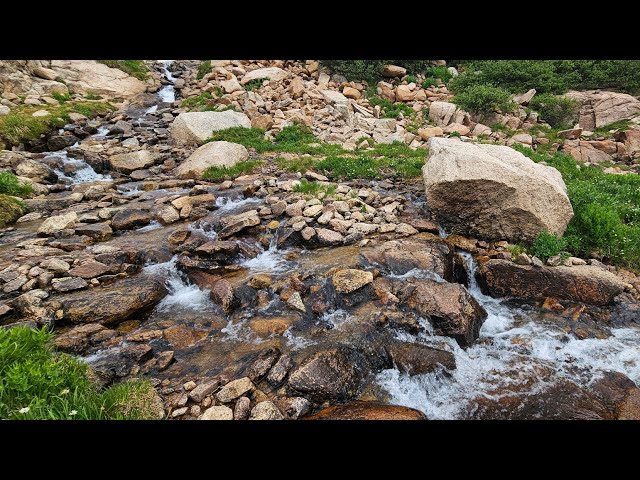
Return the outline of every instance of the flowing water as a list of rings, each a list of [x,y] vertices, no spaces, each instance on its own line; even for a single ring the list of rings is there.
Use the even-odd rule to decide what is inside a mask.
[[[63,170],[57,169],[53,169],[59,178],[66,179],[73,185],[91,182],[108,181],[113,180],[110,176],[97,173],[96,171],[81,158],[70,158],[66,149],[54,152],[44,152],[45,155],[59,158],[62,162],[64,166],[69,166],[72,173],[66,174]]]
[[[640,382],[640,330],[633,328],[613,329],[610,338],[580,340],[551,325],[536,321],[533,313],[507,305],[507,299],[494,299],[483,294],[476,283],[474,275],[476,265],[470,253],[463,253],[469,271],[469,292],[486,309],[488,316],[480,331],[480,337],[472,347],[464,351],[450,338],[421,334],[417,337],[403,332],[403,340],[420,342],[446,348],[455,355],[456,369],[449,373],[437,372],[411,377],[394,369],[386,370],[377,375],[377,383],[390,394],[391,402],[419,409],[432,419],[459,419],[470,401],[479,396],[498,398],[511,386],[521,387],[528,377],[536,379],[527,394],[532,395],[547,386],[556,378],[565,378],[586,386],[604,371],[615,371],[625,374],[636,383]],[[553,369],[553,375],[540,375],[540,367]]]

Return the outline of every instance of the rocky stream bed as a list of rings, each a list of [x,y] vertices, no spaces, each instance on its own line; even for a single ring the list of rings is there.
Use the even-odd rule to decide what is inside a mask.
[[[514,264],[504,242],[489,242],[449,234],[429,218],[422,180],[357,180],[336,184],[341,200],[312,197],[293,190],[301,175],[279,170],[275,163],[267,162],[260,172],[218,183],[174,176],[174,167],[194,149],[172,143],[168,128],[177,116],[180,91],[173,85],[192,66],[186,62],[159,61],[155,64],[163,86],[141,103],[97,119],[70,124],[48,138],[48,151],[4,152],[4,164],[28,163],[22,169],[47,179],[49,190],[25,202],[31,212],[0,232],[0,322],[5,326],[20,324],[54,327],[57,347],[89,362],[103,386],[136,376],[151,379],[162,399],[169,419],[417,418],[442,419],[576,418],[640,418],[640,306],[634,295],[637,278],[621,279],[606,267],[595,264],[552,267]],[[306,172],[308,180],[327,181],[321,174]]]

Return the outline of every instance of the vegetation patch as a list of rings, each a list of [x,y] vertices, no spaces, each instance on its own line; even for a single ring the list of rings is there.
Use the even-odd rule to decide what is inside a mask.
[[[0,193],[0,228],[3,228],[13,223],[26,212],[26,207],[18,198]]]
[[[515,106],[508,91],[502,88],[489,85],[479,84],[470,86],[461,91],[456,92],[453,102],[464,110],[472,112],[488,112],[499,111],[504,113],[509,112],[514,110]]]
[[[59,128],[70,122],[69,113],[76,112],[91,118],[116,109],[111,104],[104,102],[79,102],[69,101],[56,106],[21,106],[12,109],[9,114],[0,117],[0,139],[11,145],[15,145],[27,140],[35,140],[52,129]],[[43,117],[32,117],[33,112],[45,109],[51,114]]]
[[[322,196],[330,196],[334,195],[337,187],[335,184],[316,182],[318,181],[309,181],[305,178],[302,178],[299,184],[297,184],[293,187],[293,191],[317,197],[323,194]]]
[[[572,157],[563,153],[548,154],[535,152],[525,147],[514,145],[515,149],[537,162],[543,161],[559,170],[566,184],[575,215],[568,226],[563,238],[566,243],[566,250],[575,255],[589,257],[593,253],[611,261],[615,264],[628,266],[636,269],[640,269],[640,175],[625,175],[605,174],[600,168],[593,166],[578,166]]]
[[[85,99],[90,100],[102,100],[103,98],[103,97],[94,93],[90,92],[89,92],[84,95],[84,96]]]
[[[212,71],[212,67],[211,60],[203,60],[199,65],[197,71],[196,79],[200,80],[201,79],[206,75]]]
[[[369,97],[369,102],[372,107],[379,106],[381,107],[381,116],[384,118],[391,118],[396,119],[400,116],[401,112],[403,116],[411,116],[415,114],[414,110],[404,103],[400,102],[393,103],[376,95]]]
[[[425,74],[426,77],[422,84],[423,88],[427,88],[431,86],[438,86],[439,83],[438,80],[442,81],[443,84],[447,84],[451,79],[453,77],[446,66],[434,66],[426,69]]]
[[[248,91],[252,91],[261,88],[265,80],[266,79],[263,78],[259,79],[255,79],[248,82],[244,85],[245,90]]]
[[[15,174],[9,171],[4,171],[0,173],[0,194],[3,194],[21,197],[27,197],[34,191],[30,182],[20,182]]]
[[[208,168],[203,175],[203,179],[208,180],[216,181],[231,180],[239,176],[254,172],[262,163],[260,160],[248,160],[246,161],[237,163],[235,166],[229,167],[221,166],[223,167],[213,166]]]
[[[69,94],[65,94],[58,92],[53,91],[52,93],[51,91],[51,95],[53,98],[61,103],[64,103],[71,100],[71,96]]]
[[[606,137],[613,137],[614,134],[620,131],[624,131],[628,129],[632,124],[631,120],[625,119],[600,127],[594,129],[594,134],[599,137],[603,136]]]
[[[359,81],[364,80],[370,83],[376,83],[382,76],[382,72],[385,65],[390,64],[397,65],[406,68],[409,74],[416,74],[426,72],[431,66],[431,60],[322,60],[321,63],[333,72],[344,76],[349,80]]]
[[[56,352],[51,344],[52,334],[43,329],[37,330],[26,327],[18,327],[10,329],[0,329],[0,419],[59,420],[81,419],[85,420],[146,419],[156,418],[153,387],[147,382],[137,381],[126,382],[102,391],[98,390],[89,380],[89,368],[87,364],[67,354]]]
[[[565,238],[544,231],[538,234],[531,246],[530,253],[535,256],[536,256],[544,261],[559,254],[565,250],[567,246],[567,242]]]
[[[141,80],[145,80],[148,74],[149,69],[143,60],[98,60],[99,63],[102,63],[112,68],[116,68],[124,72]]]
[[[529,104],[529,107],[538,112],[543,120],[548,123],[551,127],[558,129],[566,129],[571,128],[577,119],[579,108],[579,104],[576,100],[563,96],[558,96],[550,94],[535,95]]]

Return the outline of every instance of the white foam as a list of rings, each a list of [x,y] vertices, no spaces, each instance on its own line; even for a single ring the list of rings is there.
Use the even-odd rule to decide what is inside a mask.
[[[141,232],[151,231],[157,229],[162,228],[162,224],[155,220],[153,220],[147,225],[136,229],[136,231]]]
[[[438,273],[431,271],[415,268],[410,270],[403,274],[391,274],[387,275],[388,278],[397,279],[405,279],[409,278],[426,279],[433,280],[440,283],[445,282],[445,280]]]
[[[348,312],[339,308],[337,309],[325,312],[322,316],[319,317],[319,321],[323,324],[330,325],[334,328],[338,328],[342,325],[346,323],[353,318]]]
[[[205,311],[212,310],[214,306],[209,297],[209,290],[201,289],[196,285],[190,283],[186,277],[176,269],[177,255],[167,262],[145,266],[142,271],[148,274],[164,276],[166,285],[169,293],[156,307],[156,311],[164,312],[177,307],[184,309],[195,311]]]
[[[306,347],[315,343],[302,337],[295,335],[291,330],[291,326],[283,333],[283,337],[286,341],[288,346],[293,350],[298,350]]]
[[[105,181],[110,181],[113,179],[108,175],[98,174],[94,169],[83,160],[78,158],[69,158],[66,150],[63,150],[55,152],[44,152],[45,155],[58,157],[66,165],[71,165],[75,167],[74,172],[67,176],[62,170],[54,169],[54,172],[61,178],[69,180],[73,185],[83,183]]]
[[[236,210],[238,210],[243,207],[249,205],[262,202],[260,198],[251,197],[240,199],[235,199],[228,197],[217,197],[215,203],[219,208],[215,211],[227,213]]]
[[[480,331],[480,337],[476,343],[465,351],[451,338],[432,336],[422,333],[416,336],[403,332],[397,334],[398,339],[405,341],[417,341],[425,343],[439,342],[454,354],[457,368],[446,375],[438,372],[410,377],[394,369],[386,370],[377,375],[377,383],[389,392],[393,403],[417,408],[433,419],[458,419],[470,400],[479,396],[496,397],[495,391],[509,392],[505,389],[495,390],[515,383],[522,392],[525,379],[537,378],[527,394],[534,395],[548,386],[548,382],[563,377],[585,386],[604,371],[615,371],[625,374],[636,383],[640,383],[640,328],[613,329],[609,338],[580,340],[551,325],[538,323],[522,310],[511,309],[502,301],[483,295],[476,284],[474,276],[475,264],[470,254],[463,254],[469,267],[470,282],[469,291],[487,311],[488,316]],[[541,379],[540,366],[554,369],[554,375]]]

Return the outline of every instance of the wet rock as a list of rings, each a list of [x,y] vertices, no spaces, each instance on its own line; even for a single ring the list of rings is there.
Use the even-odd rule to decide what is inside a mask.
[[[171,137],[179,144],[201,145],[216,131],[234,127],[243,127],[250,128],[251,123],[248,117],[243,113],[228,110],[221,112],[215,112],[211,111],[203,112],[192,112],[182,113],[176,117],[171,125],[170,130]]]
[[[311,402],[303,397],[287,397],[276,399],[276,404],[279,410],[284,416],[285,419],[294,420],[304,416],[311,410]]]
[[[361,288],[370,283],[373,282],[373,274],[370,272],[354,269],[338,270],[333,276],[332,279],[333,284],[337,292],[345,294],[350,293]]]
[[[574,214],[566,192],[566,187],[559,172],[551,167],[535,163],[520,153],[506,146],[468,143],[454,139],[432,138],[429,142],[430,147],[429,160],[423,168],[423,174],[426,187],[427,203],[439,222],[449,231],[475,236],[491,240],[532,241],[540,231],[544,230],[561,235]]]
[[[282,414],[273,402],[269,401],[262,401],[264,402],[257,403],[255,407],[251,410],[251,414],[249,420],[284,420],[284,416]]]
[[[139,151],[114,155],[109,158],[111,169],[126,174],[131,174],[133,171],[148,168],[152,166],[161,158],[160,154],[146,150],[137,150]]]
[[[116,213],[112,219],[112,227],[117,230],[128,230],[144,226],[150,223],[151,219],[151,215],[148,210],[138,209],[125,209]]]
[[[82,289],[88,286],[88,284],[83,278],[75,277],[64,277],[62,278],[54,278],[51,282],[52,288],[58,292],[65,292]]]
[[[406,305],[421,315],[430,317],[436,334],[453,337],[463,348],[470,346],[478,337],[480,328],[487,317],[487,313],[484,309],[469,293],[465,287],[459,284],[454,284],[429,280],[415,280],[410,284],[405,286],[399,295]]]
[[[277,361],[273,366],[269,372],[267,376],[267,381],[272,387],[276,387],[280,385],[284,380],[286,376],[289,371],[293,366],[293,361],[289,355],[283,354]]]
[[[200,418],[200,420],[233,420],[233,410],[226,406],[214,406],[207,409]]]
[[[68,263],[62,260],[54,258],[49,258],[40,262],[39,266],[46,269],[50,270],[56,273],[65,273],[69,271],[71,267]]]
[[[544,266],[538,267],[526,265],[518,265],[512,262],[504,260],[490,260],[479,266],[476,275],[480,286],[485,293],[495,297],[511,296],[511,297],[544,299],[548,297],[552,297],[595,305],[609,305],[616,296],[624,291],[624,282],[613,273],[595,266],[585,265],[548,267]]]
[[[248,282],[248,286],[255,289],[263,289],[267,288],[271,285],[273,280],[271,275],[266,273],[259,273],[251,276]]]
[[[20,177],[25,177],[39,183],[45,182],[56,183],[58,180],[58,176],[51,168],[44,164],[34,160],[24,159],[16,168],[15,174]]]
[[[271,348],[260,353],[257,359],[252,364],[247,371],[247,376],[254,382],[259,380],[267,374],[278,358],[280,354],[279,350],[276,348]]]
[[[234,409],[234,420],[247,420],[249,417],[251,409],[250,408],[250,399],[244,396],[239,398],[236,403]]]
[[[451,352],[438,349],[420,343],[396,342],[390,344],[387,348],[387,350],[395,366],[402,372],[412,375],[416,375],[429,373],[439,368],[443,367],[448,370],[452,370],[456,368],[455,357]]]
[[[193,401],[198,403],[203,401],[206,396],[211,394],[217,389],[219,385],[219,381],[216,379],[210,380],[200,384],[194,388],[189,392],[189,396]]]
[[[244,377],[228,383],[220,389],[220,391],[216,394],[216,398],[223,403],[228,403],[246,394],[255,388],[253,383],[249,377]]]
[[[178,211],[174,207],[170,205],[164,205],[154,210],[154,218],[158,221],[164,225],[170,224],[180,220],[180,215]]]
[[[99,332],[105,330],[105,327],[99,324],[91,323],[90,324],[82,325],[75,327],[65,333],[58,335],[54,338],[54,343],[58,349],[67,353],[80,354],[84,352],[90,345],[90,337]]]
[[[30,211],[43,212],[49,212],[57,210],[62,210],[82,201],[83,198],[83,194],[78,192],[75,193],[61,192],[59,193],[50,194],[44,197],[25,199],[24,202]]]
[[[362,354],[355,350],[348,347],[338,347],[333,349],[323,350],[312,354],[290,373],[288,381],[289,387],[319,402],[330,401],[344,401],[354,398],[358,393],[364,380],[371,371]]]
[[[107,240],[111,238],[113,231],[108,223],[103,222],[101,223],[96,223],[88,225],[80,225],[75,227],[76,234],[81,235],[85,235],[89,237],[96,242],[102,242]]]
[[[169,366],[174,360],[174,351],[164,351],[159,354],[157,359],[156,366],[157,371],[162,371],[169,367]]]
[[[69,272],[70,275],[87,279],[97,277],[106,273],[110,270],[110,267],[102,263],[98,262],[94,260],[89,260],[76,267],[72,268]]]
[[[176,174],[179,178],[201,178],[204,172],[210,167],[232,167],[238,163],[248,159],[248,150],[242,145],[225,141],[217,141],[208,143],[198,148],[192,155],[177,167]]]
[[[51,235],[66,229],[73,229],[78,221],[78,216],[76,212],[69,212],[69,213],[48,218],[42,223],[38,229],[38,233],[44,235]]]
[[[342,405],[329,407],[307,418],[309,420],[427,420],[426,416],[421,412],[412,408],[402,406],[388,405],[376,402],[371,402],[357,401]]]
[[[235,234],[246,228],[260,224],[260,219],[257,210],[251,210],[237,215],[226,217],[224,221],[224,227],[218,234],[219,238],[223,239]]]
[[[221,306],[225,312],[229,312],[233,307],[235,298],[234,293],[234,289],[228,281],[224,279],[220,279],[213,285],[210,296],[213,301]]]
[[[453,252],[451,247],[443,240],[433,234],[417,234],[410,239],[394,240],[386,242],[375,248],[362,251],[363,258],[371,265],[384,267],[395,274],[402,275],[414,269],[424,270],[433,272],[446,280],[451,280],[453,273]]]
[[[108,286],[57,296],[49,305],[57,310],[62,310],[62,319],[75,323],[89,323],[114,324],[124,320],[139,312],[156,304],[166,295],[166,288],[161,280],[141,276],[125,279]]]
[[[302,300],[301,296],[299,292],[294,292],[286,301],[287,306],[294,310],[304,313],[306,312],[306,308]]]

